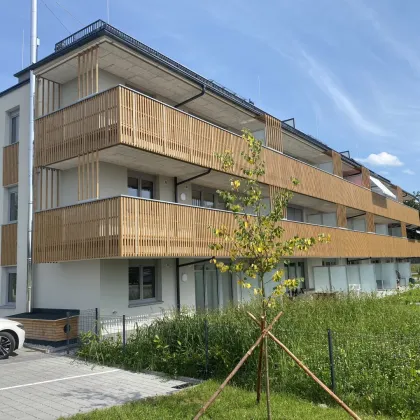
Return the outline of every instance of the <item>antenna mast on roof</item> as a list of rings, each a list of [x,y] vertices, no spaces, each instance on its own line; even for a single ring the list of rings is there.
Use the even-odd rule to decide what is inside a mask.
[[[32,68],[30,71],[30,89],[29,112],[29,127],[28,150],[28,214],[27,237],[27,307],[27,311],[31,313],[32,307],[32,295],[33,271],[32,260],[33,230],[33,161],[34,139],[35,98],[36,77]],[[37,31],[37,0],[32,0],[31,9],[31,25],[30,48],[30,65],[33,65],[37,60],[37,48],[38,44]]]

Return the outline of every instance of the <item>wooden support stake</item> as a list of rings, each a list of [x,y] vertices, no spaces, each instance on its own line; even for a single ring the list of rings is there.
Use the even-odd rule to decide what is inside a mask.
[[[262,384],[262,367],[263,359],[264,345],[264,341],[262,341],[260,345],[258,362],[257,383],[257,389],[256,387],[257,395],[257,403],[259,403],[261,398]],[[262,315],[260,324],[261,330],[261,335],[263,331],[265,326],[265,319]]]
[[[263,331],[261,335],[239,362],[218,389],[207,402],[200,410],[194,418],[194,420],[198,420],[200,418],[216,399],[236,373],[262,341],[273,327],[277,320],[284,314],[281,311],[273,320],[271,324]]]
[[[279,340],[267,329],[266,334],[287,353],[304,372],[310,377],[340,405],[351,417],[357,420],[361,420],[359,416],[354,412],[333,392],[319,379],[315,375]],[[248,312],[247,313],[254,321],[257,325],[261,325],[260,324],[255,316]]]

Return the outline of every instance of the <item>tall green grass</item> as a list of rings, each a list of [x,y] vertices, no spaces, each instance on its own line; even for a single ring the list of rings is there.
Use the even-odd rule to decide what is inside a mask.
[[[408,293],[380,299],[373,295],[360,298],[344,296],[334,299],[318,299],[285,300],[278,309],[269,311],[269,319],[273,318],[279,308],[285,312],[272,331],[283,342],[317,375],[327,384],[331,383],[328,347],[327,330],[332,329],[337,389],[337,394],[352,406],[373,413],[390,415],[394,417],[415,417],[420,411],[420,308],[412,303],[420,300],[420,289],[414,289]],[[78,353],[81,357],[100,363],[119,366],[133,370],[152,370],[199,378],[223,379],[233,368],[259,335],[258,329],[247,315],[245,311],[258,312],[254,303],[240,307],[233,307],[217,312],[190,314],[185,312],[155,321],[151,326],[137,329],[130,337],[124,352],[120,340],[99,340],[90,335],[84,337],[84,344]],[[319,402],[327,402],[329,397],[294,364],[274,343],[270,343],[271,390],[290,393]],[[257,354],[254,354],[235,376],[233,383],[248,389],[255,389]],[[204,324],[208,322],[208,371],[206,374],[206,358]]]

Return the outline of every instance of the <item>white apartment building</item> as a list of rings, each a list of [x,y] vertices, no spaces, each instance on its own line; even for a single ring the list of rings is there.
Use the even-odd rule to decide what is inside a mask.
[[[239,133],[247,127],[264,141],[264,156],[268,169],[263,184],[267,204],[275,188],[290,187],[295,191],[284,222],[287,235],[313,236],[322,233],[331,234],[331,243],[317,246],[306,255],[297,255],[285,269],[285,278],[304,278],[303,288],[309,291],[347,291],[352,288],[368,291],[396,288],[398,270],[403,286],[411,275],[410,258],[420,256],[420,246],[413,233],[420,226],[419,213],[403,204],[409,193],[355,161],[296,129],[291,122],[282,122],[221,86],[195,73],[102,21],[98,21],[56,44],[55,51],[32,66],[17,73],[17,84],[0,93],[0,162],[4,163],[1,173],[1,266],[0,317],[26,312],[27,305],[27,282],[29,70],[33,69],[37,79],[34,168],[34,223],[32,308],[53,309],[99,309],[103,315],[126,315],[147,314],[178,307],[215,308],[250,297],[230,274],[218,272],[209,262],[212,255],[208,245],[215,240],[207,227],[231,222],[232,218],[218,198],[216,189],[228,188],[231,174],[222,172],[213,152],[232,149],[238,159],[244,146]],[[301,180],[299,187],[288,185],[292,175]]]

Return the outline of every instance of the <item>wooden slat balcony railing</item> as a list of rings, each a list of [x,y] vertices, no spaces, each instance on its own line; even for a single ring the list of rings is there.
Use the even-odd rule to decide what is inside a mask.
[[[71,206],[38,212],[35,216],[34,247],[34,263],[42,263],[103,258],[131,257],[211,257],[214,253],[208,246],[216,240],[209,228],[224,225],[231,229],[235,222],[232,214],[228,212],[184,205],[129,197],[116,197],[83,203]],[[285,221],[281,223],[285,229],[285,239],[295,235],[310,237],[323,233],[331,235],[331,242],[327,244],[320,244],[313,248],[306,254],[296,254],[311,257],[412,257],[420,255],[420,243],[401,238],[358,232],[342,229]]]
[[[18,165],[19,147],[19,143],[14,143],[16,144],[9,145],[3,148],[3,186],[8,186],[13,185],[18,183]]]
[[[10,223],[12,224],[1,225],[1,266],[13,266],[17,265],[17,223]]]
[[[123,86],[118,86],[80,101],[70,106],[35,120],[35,166],[45,166],[115,145],[122,144],[205,167],[220,170],[220,163],[214,153],[232,150],[236,164],[232,170],[232,174],[239,175],[242,162],[240,153],[245,150],[246,145],[241,136],[223,129]],[[271,149],[263,148],[263,156],[267,169],[263,182],[276,187],[288,188],[297,192],[356,209],[416,225],[420,225],[419,215],[417,211],[392,200],[387,199],[365,188],[356,185]],[[301,181],[299,186],[292,185],[291,177],[297,178]]]

